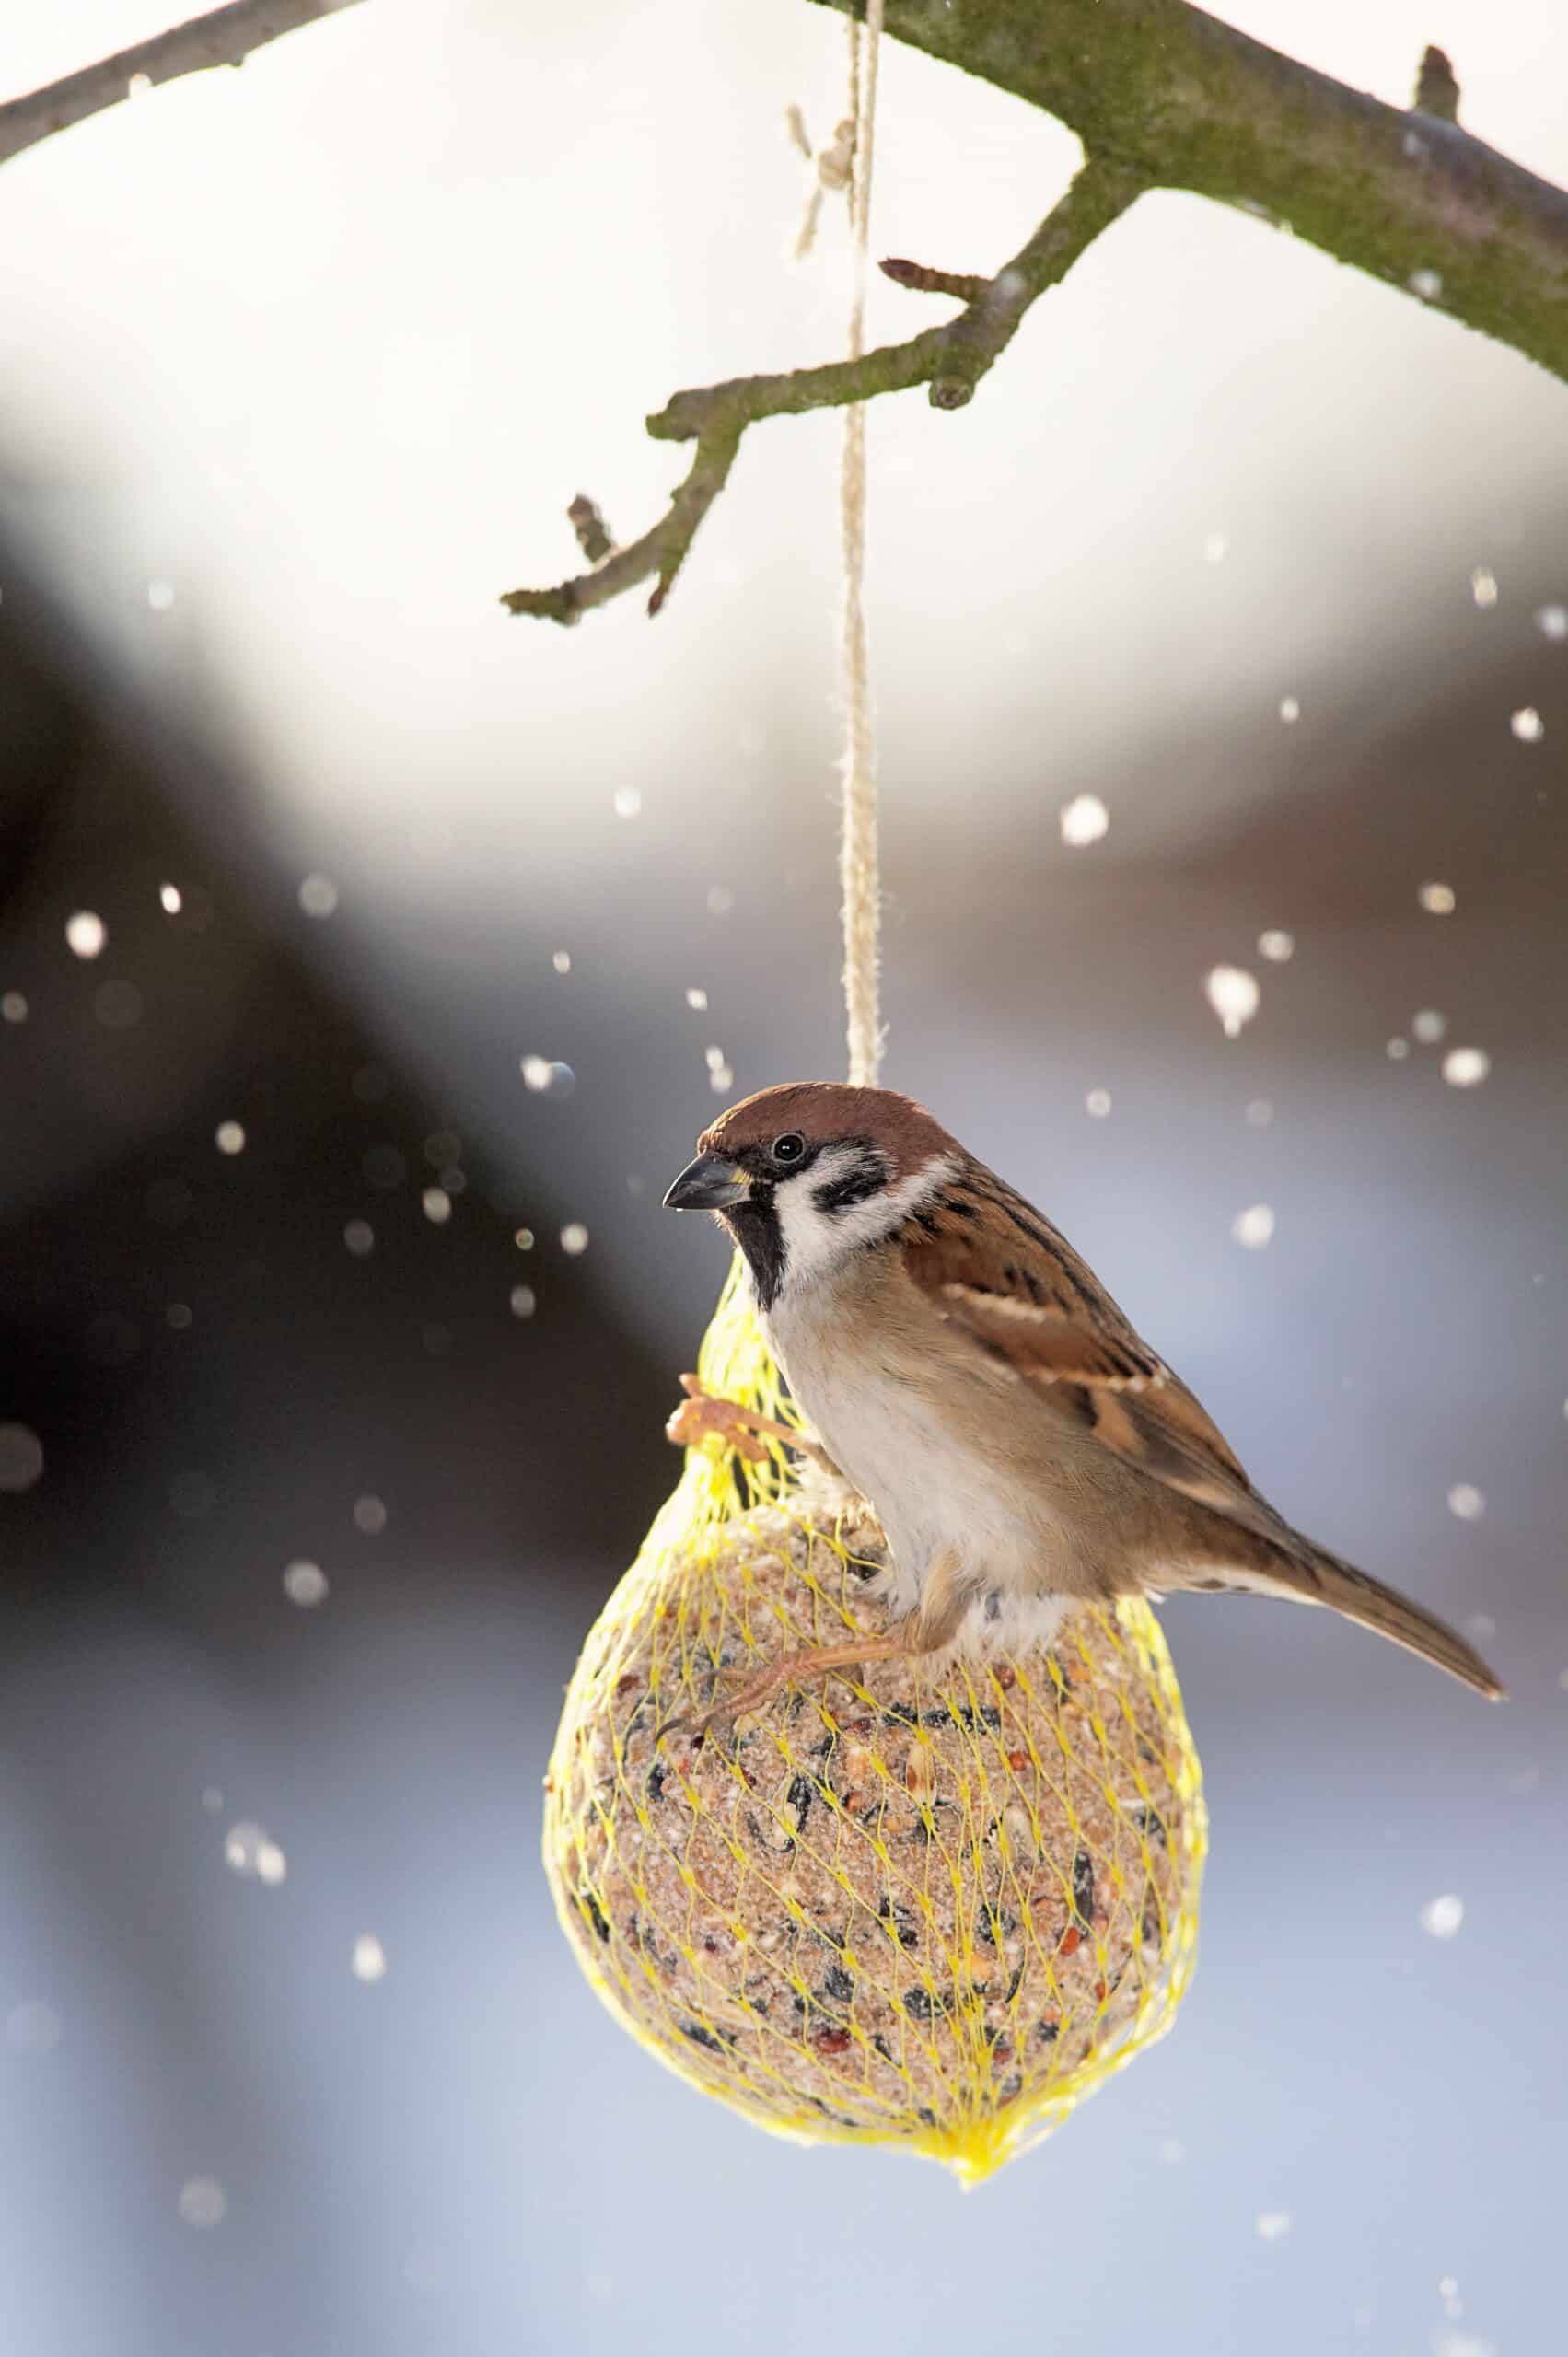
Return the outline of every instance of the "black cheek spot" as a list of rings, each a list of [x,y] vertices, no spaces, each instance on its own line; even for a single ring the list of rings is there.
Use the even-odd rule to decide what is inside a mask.
[[[813,1202],[819,1211],[830,1216],[869,1199],[885,1188],[889,1175],[887,1166],[879,1155],[868,1154],[851,1169],[813,1190]]]

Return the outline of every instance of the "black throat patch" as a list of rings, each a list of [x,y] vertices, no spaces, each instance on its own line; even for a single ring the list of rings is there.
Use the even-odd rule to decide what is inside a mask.
[[[749,1199],[718,1214],[747,1260],[758,1305],[764,1313],[772,1306],[782,1287],[787,1251],[775,1207],[774,1190],[770,1184],[755,1184]]]

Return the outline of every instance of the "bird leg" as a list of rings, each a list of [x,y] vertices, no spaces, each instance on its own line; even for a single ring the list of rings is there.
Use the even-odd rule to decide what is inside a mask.
[[[764,1461],[768,1453],[762,1435],[767,1435],[806,1455],[830,1472],[836,1470],[820,1444],[799,1428],[745,1407],[737,1402],[705,1393],[697,1376],[688,1373],[679,1377],[687,1398],[666,1422],[666,1437],[678,1446],[689,1448],[715,1434],[736,1452],[752,1462]]]
[[[926,1576],[919,1606],[880,1638],[856,1637],[830,1645],[804,1649],[778,1656],[737,1688],[720,1696],[698,1723],[696,1734],[705,1737],[717,1724],[728,1724],[757,1708],[782,1687],[804,1685],[818,1677],[890,1659],[915,1660],[944,1649],[956,1636],[976,1591],[973,1583],[961,1577],[956,1555],[941,1556]],[[679,1722],[671,1720],[659,1729],[660,1734]]]

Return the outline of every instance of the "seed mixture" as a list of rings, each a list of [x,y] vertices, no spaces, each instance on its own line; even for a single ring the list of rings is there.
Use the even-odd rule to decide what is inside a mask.
[[[590,1635],[571,1687],[547,1785],[545,1858],[562,1921],[592,1982],[622,2024],[688,2080],[779,2133],[901,2144],[977,2179],[1059,2123],[1074,2104],[1167,2026],[1191,1970],[1205,1829],[1198,1767],[1158,1624],[1143,1603],[1073,1613],[1049,1643],[1008,1650],[1005,1625],[983,1658],[880,1664],[780,1690],[749,1716],[698,1733],[709,1706],[775,1655],[884,1628],[876,1596],[886,1544],[867,1506],[842,1486],[784,1469],[760,1504],[720,1493],[717,1457],[692,1450],[684,1480]]]

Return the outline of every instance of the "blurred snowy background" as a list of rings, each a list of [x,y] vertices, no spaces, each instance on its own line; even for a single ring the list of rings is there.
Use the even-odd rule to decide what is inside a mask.
[[[497,593],[571,569],[565,500],[583,487],[630,537],[684,463],[640,427],[675,387],[835,351],[846,284],[842,221],[806,270],[785,266],[805,190],[779,120],[792,99],[821,134],[840,111],[841,27],[803,4],[376,0],[225,72],[168,87],[42,145],[0,173],[0,2345],[30,2357],[407,2357],[849,2342],[1225,2357],[1538,2357],[1562,2340],[1551,2200],[1568,2124],[1565,1155],[1568,1151],[1568,389],[1258,222],[1174,195],[1145,199],[1037,311],[969,411],[874,407],[871,609],[884,749],[890,1084],[910,1088],[1061,1221],[1293,1517],[1470,1628],[1515,1689],[1493,1712],[1374,1640],[1310,1614],[1189,1598],[1167,1615],[1208,1774],[1214,1840],[1199,1977],[1176,2032],[1040,2151],[970,2200],[912,2163],[772,2144],[656,2071],[600,2013],[555,1933],[536,1858],[540,1778],[574,1648],[677,1468],[658,1433],[723,1271],[718,1240],[657,1205],[718,1096],[840,1066],[833,816],[836,417],[760,428],[656,624],[631,600],[568,633],[504,617]],[[1075,143],[1024,107],[895,48],[884,63],[876,247],[970,269],[1002,260],[1066,182]],[[1453,53],[1471,128],[1540,172],[1568,180],[1568,20],[1543,0],[1253,0],[1233,22],[1398,103],[1428,39]],[[20,91],[165,23],[151,0],[60,0],[7,24],[0,75]],[[1227,1041],[1202,993],[1219,960],[1260,978],[1260,1013]],[[1101,840],[1068,844],[1059,813],[1086,794],[1109,814]],[[919,299],[877,286],[876,334],[924,323]],[[532,1091],[525,1057],[575,1075]]]

